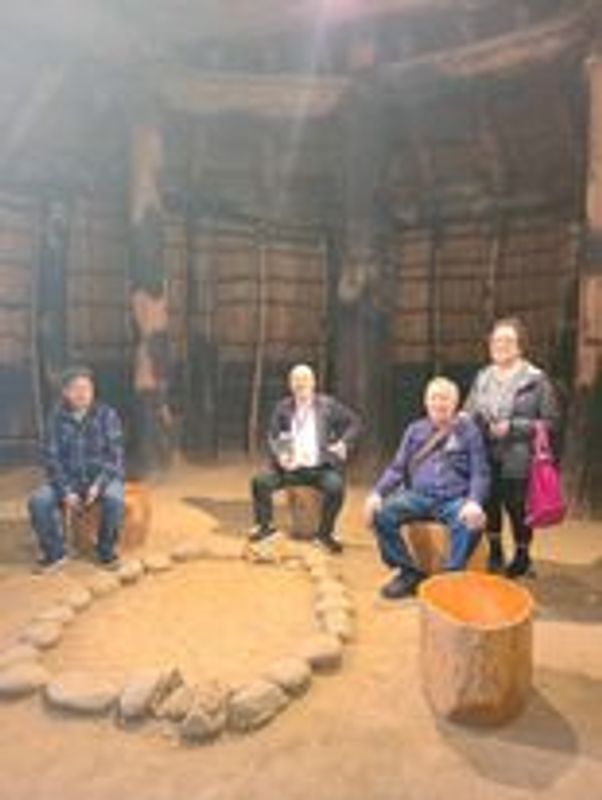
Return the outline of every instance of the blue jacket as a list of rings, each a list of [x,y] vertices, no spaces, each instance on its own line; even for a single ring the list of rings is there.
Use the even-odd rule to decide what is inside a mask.
[[[489,491],[490,473],[484,443],[477,425],[466,416],[458,416],[449,435],[422,460],[409,476],[409,467],[412,459],[434,432],[434,426],[426,416],[410,424],[403,435],[399,448],[393,460],[376,484],[375,491],[383,497],[402,486],[441,500],[460,498],[470,499],[481,504],[486,500]]]
[[[123,456],[123,434],[120,420],[116,412],[110,407],[98,402],[90,409],[82,420],[78,421],[65,405],[60,405],[52,412],[48,420],[43,450],[43,460],[48,480],[61,499],[70,492],[79,492],[96,482],[101,490],[113,479],[123,480],[124,475]]]

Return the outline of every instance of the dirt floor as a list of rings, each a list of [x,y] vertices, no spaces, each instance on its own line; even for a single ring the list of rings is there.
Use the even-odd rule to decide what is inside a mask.
[[[376,596],[385,575],[359,513],[366,488],[352,486],[340,528],[348,545],[340,567],[358,603],[358,638],[346,651],[345,665],[339,674],[318,678],[306,699],[296,703],[268,727],[250,736],[224,737],[211,746],[189,748],[178,745],[155,723],[125,732],[106,719],[61,718],[48,712],[37,698],[0,705],[0,800],[176,800],[276,800],[404,800],[495,799],[602,800],[602,525],[575,523],[537,537],[538,579],[530,583],[539,602],[535,634],[535,690],[526,712],[512,724],[497,730],[470,729],[437,722],[422,695],[418,665],[418,601],[387,604]],[[249,676],[290,649],[312,627],[309,588],[301,575],[237,563],[196,563],[108,599],[71,630],[47,662],[52,668],[91,667],[117,676],[137,665],[173,660],[187,670],[237,681]],[[248,526],[248,465],[220,464],[205,468],[183,466],[155,489],[152,543],[157,549],[216,528],[222,537],[241,537]],[[93,567],[76,560],[61,575],[40,577],[29,574],[33,551],[24,516],[24,499],[36,476],[29,471],[0,475],[0,644],[8,642],[27,621]]]

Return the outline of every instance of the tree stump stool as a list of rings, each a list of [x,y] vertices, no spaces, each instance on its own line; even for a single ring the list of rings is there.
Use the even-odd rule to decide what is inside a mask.
[[[421,605],[421,666],[423,689],[435,713],[451,721],[487,725],[501,724],[513,718],[523,709],[531,688],[532,674],[532,618],[534,603],[530,593],[518,584],[497,576],[474,572],[457,572],[434,576],[420,585],[419,594]]]
[[[449,546],[449,531],[445,526],[435,522],[425,521],[423,522],[414,522],[404,526],[403,533],[418,565],[423,572],[429,575],[440,572],[447,557]],[[485,536],[482,536],[466,567],[467,570],[478,571],[487,571],[488,549]]]
[[[293,538],[304,539],[310,539],[314,536],[318,529],[321,514],[322,502],[322,493],[310,487],[291,487],[286,490],[286,498],[289,512],[288,531]]]
[[[118,549],[126,550],[141,546],[145,543],[150,529],[152,510],[150,489],[146,484],[139,482],[126,482],[124,488],[124,519],[118,542]],[[73,543],[76,550],[85,554],[91,554],[95,548],[100,517],[100,505],[96,503],[90,507],[73,514],[70,523],[70,531]]]

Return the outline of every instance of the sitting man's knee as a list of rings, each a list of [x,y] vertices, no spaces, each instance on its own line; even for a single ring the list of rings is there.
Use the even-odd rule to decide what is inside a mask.
[[[344,481],[342,476],[338,473],[334,471],[331,471],[324,475],[320,488],[324,493],[332,495],[339,495],[343,493],[344,489]]]
[[[122,484],[114,483],[110,483],[100,497],[100,502],[104,505],[116,508],[122,508],[124,505],[124,489]]]
[[[28,508],[31,514],[48,509],[57,505],[57,499],[54,493],[49,486],[40,486],[30,496],[28,500]]]
[[[251,480],[251,488],[254,493],[270,490],[272,487],[272,478],[271,474],[267,472],[255,474]]]

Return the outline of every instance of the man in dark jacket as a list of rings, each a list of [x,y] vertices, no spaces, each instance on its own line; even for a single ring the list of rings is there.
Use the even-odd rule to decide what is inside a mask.
[[[360,422],[356,414],[330,396],[317,393],[314,373],[309,366],[301,364],[294,367],[289,374],[290,395],[279,402],[272,415],[268,436],[271,467],[267,472],[257,475],[252,481],[255,527],[250,539],[257,541],[274,533],[272,495],[275,491],[291,486],[312,486],[323,493],[321,518],[315,538],[331,552],[340,553],[343,547],[333,534],[336,519],[343,504],[344,490],[343,468],[350,451],[360,432]]]
[[[65,515],[76,513],[97,502],[100,504],[101,516],[97,540],[97,552],[99,563],[113,568],[118,562],[115,549],[123,514],[123,439],[121,423],[117,414],[112,408],[95,400],[95,388],[91,371],[84,367],[76,367],[66,371],[62,377],[62,400],[52,412],[48,421],[43,448],[43,458],[47,482],[33,493],[29,502],[30,517],[41,551],[38,567],[41,571],[54,571],[65,563],[65,544],[60,522],[60,510]]]
[[[458,387],[446,378],[438,377],[430,380],[425,392],[426,416],[410,424],[403,435],[399,449],[393,461],[380,478],[366,502],[366,520],[374,526],[382,559],[386,565],[395,570],[393,578],[382,588],[381,593],[386,599],[397,599],[413,594],[424,577],[400,532],[400,526],[416,520],[434,519],[446,525],[450,533],[450,551],[445,568],[451,570],[463,569],[480,538],[485,522],[483,510],[489,487],[489,469],[483,440],[478,427],[468,416],[456,414],[459,397]]]

